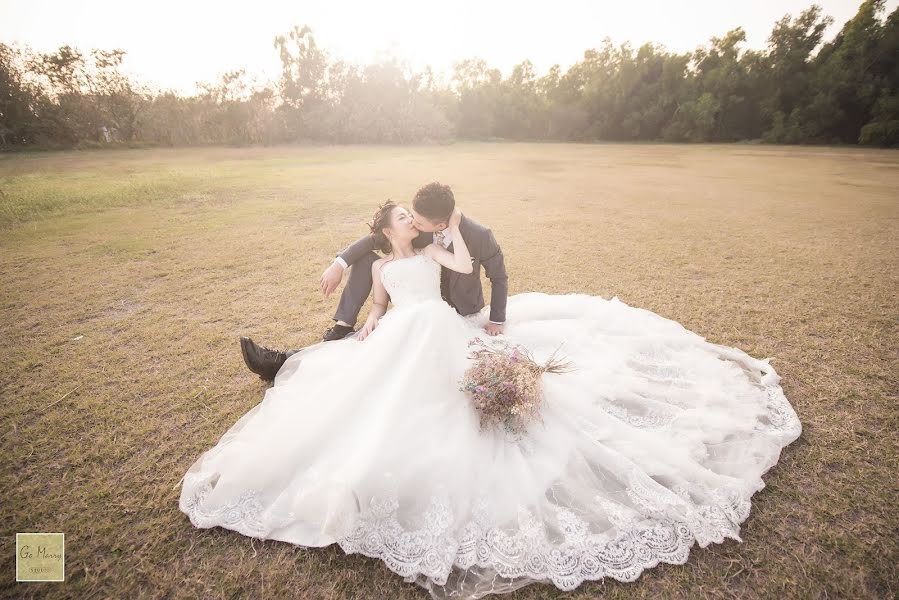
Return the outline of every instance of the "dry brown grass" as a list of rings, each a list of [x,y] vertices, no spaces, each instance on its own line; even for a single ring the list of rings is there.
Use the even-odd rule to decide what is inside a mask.
[[[712,340],[772,360],[805,431],[769,474],[742,532],[745,541],[694,549],[687,565],[652,568],[635,583],[595,582],[566,595],[540,584],[520,591],[517,598],[791,597],[796,598],[893,597],[899,591],[897,537],[897,291],[899,287],[899,153],[878,151],[721,146],[487,144],[415,148],[304,148],[169,150],[43,154],[0,158],[0,285],[3,536],[8,542],[0,560],[0,589],[6,596],[63,598],[426,597],[374,559],[344,555],[337,547],[305,549],[278,542],[254,540],[224,529],[196,530],[179,510],[174,486],[199,453],[212,446],[233,422],[262,399],[265,387],[242,363],[237,338],[243,334],[282,348],[315,342],[327,325],[337,298],[321,299],[316,282],[333,253],[365,231],[363,223],[385,197],[407,202],[419,185],[433,178],[451,184],[466,213],[493,228],[506,253],[511,291],[589,292],[657,312]],[[15,584],[13,533],[28,531],[66,532],[66,583]]]

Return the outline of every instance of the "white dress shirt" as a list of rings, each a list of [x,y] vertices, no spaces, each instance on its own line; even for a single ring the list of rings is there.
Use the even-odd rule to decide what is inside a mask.
[[[448,247],[452,242],[452,236],[449,230],[447,229],[442,232],[443,236],[443,240],[442,243],[443,247],[448,249]],[[435,245],[438,242],[438,232],[434,232],[433,236]]]

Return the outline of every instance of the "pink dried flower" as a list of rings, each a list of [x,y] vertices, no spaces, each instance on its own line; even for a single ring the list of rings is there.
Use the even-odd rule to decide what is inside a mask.
[[[538,418],[542,398],[541,375],[546,372],[561,373],[572,369],[571,363],[557,359],[555,352],[543,366],[535,362],[527,349],[523,347],[500,342],[494,347],[488,346],[480,337],[469,341],[469,346],[477,348],[469,355],[475,361],[462,378],[460,390],[471,394],[473,404],[479,413],[482,428],[501,424],[511,432],[520,433],[534,420]]]

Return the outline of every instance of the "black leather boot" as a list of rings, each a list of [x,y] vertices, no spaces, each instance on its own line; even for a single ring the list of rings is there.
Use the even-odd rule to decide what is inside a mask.
[[[324,333],[323,337],[323,341],[333,341],[341,339],[354,332],[353,327],[341,325],[335,323],[335,324]]]
[[[258,375],[264,380],[269,381],[273,381],[276,375],[287,358],[287,354],[281,351],[269,349],[258,345],[247,337],[241,337],[240,340],[242,355],[247,366],[250,370]]]

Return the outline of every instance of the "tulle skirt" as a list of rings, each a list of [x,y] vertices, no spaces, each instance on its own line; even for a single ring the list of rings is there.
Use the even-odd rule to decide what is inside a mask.
[[[344,551],[380,558],[389,569],[429,590],[433,597],[475,598],[543,581],[566,591],[603,576],[629,582],[660,562],[684,563],[692,546],[739,538],[740,525],[749,514],[751,496],[764,486],[761,476],[778,461],[781,449],[799,436],[802,428],[769,362],[751,357],[739,349],[711,343],[676,322],[620,301],[593,296],[528,293],[509,297],[505,338],[528,348],[539,362],[556,352],[576,367],[571,373],[544,374],[541,419],[519,436],[498,428],[481,430],[477,413],[458,384],[471,362],[468,343],[485,335],[486,312],[464,319],[443,301],[429,300],[390,310],[366,342],[350,338],[309,347],[287,359],[261,403],[248,412],[190,467],[183,480],[180,507],[196,527],[224,527],[250,536],[308,546],[339,544]]]

